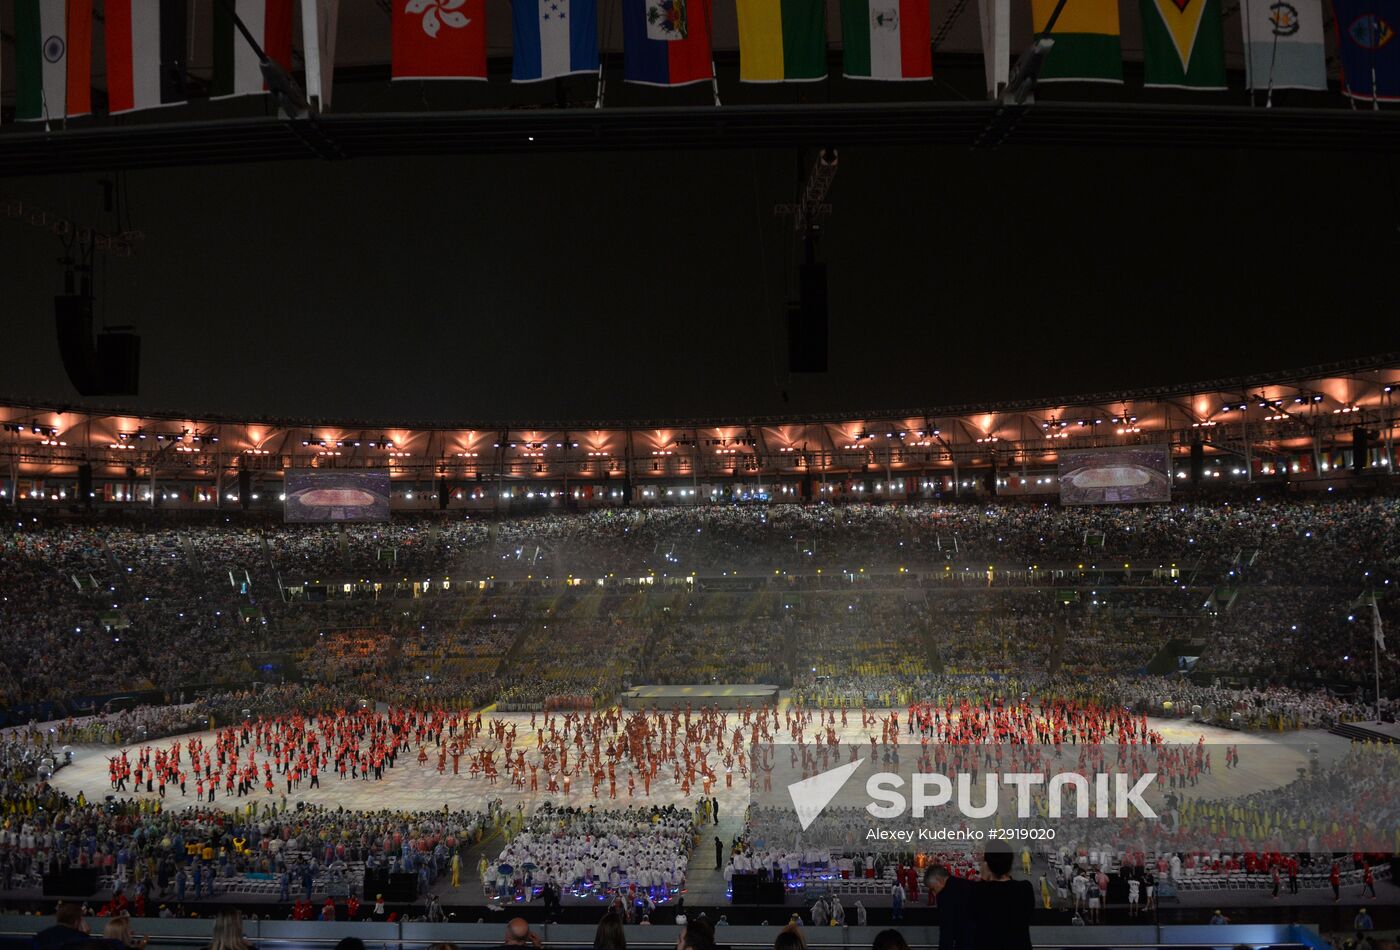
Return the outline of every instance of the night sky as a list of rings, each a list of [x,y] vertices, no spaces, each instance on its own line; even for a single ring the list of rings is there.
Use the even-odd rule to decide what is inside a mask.
[[[144,339],[142,395],[115,401],[141,409],[383,422],[589,420],[852,411],[931,406],[1181,382],[1400,349],[1394,274],[1400,257],[1395,172],[1378,156],[1054,150],[1010,147],[995,151],[854,148],[843,150],[819,257],[830,264],[832,371],[818,376],[786,375],[783,305],[795,291],[798,242],[772,204],[794,200],[799,151],[558,154],[254,165],[125,173],[120,182],[129,225],[145,233],[134,258],[99,261],[98,316],[111,324],[134,323]],[[0,395],[76,402],[58,359],[50,298],[60,288],[57,239],[15,220],[0,217],[5,349],[0,362]],[[95,177],[0,180],[0,192],[111,230]]]

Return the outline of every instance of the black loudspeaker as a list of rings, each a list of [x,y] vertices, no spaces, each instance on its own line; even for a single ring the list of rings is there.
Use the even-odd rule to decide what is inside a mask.
[[[745,874],[741,875],[737,874],[732,877],[732,892],[731,903],[735,905],[755,905],[759,903],[759,879],[758,875]]]
[[[394,873],[389,875],[389,883],[383,892],[387,901],[401,903],[411,903],[417,900],[418,892],[418,875],[413,873]]]
[[[984,488],[990,494],[996,494],[997,488],[997,471],[994,469],[984,476]]]
[[[1352,465],[1353,471],[1359,472],[1367,467],[1369,459],[1369,433],[1362,427],[1355,427],[1352,433]]]
[[[387,869],[366,870],[363,879],[363,894],[366,901],[373,901],[377,895],[385,893],[389,885],[389,875]]]
[[[248,470],[240,470],[238,473],[238,479],[239,499],[242,509],[247,510],[251,504],[252,478],[252,473]]]
[[[119,328],[98,333],[96,347],[103,393],[107,395],[137,395],[139,387],[140,349],[140,336],[125,329]]]
[[[440,477],[437,481],[437,486],[436,491],[439,510],[444,510],[448,507],[450,492],[450,484],[446,478]]]
[[[93,339],[92,296],[85,294],[67,294],[54,297],[54,302],[57,339],[61,358],[66,374],[79,393],[84,396],[103,395],[103,390],[98,355]]]
[[[787,317],[789,371],[796,373],[823,373],[828,371],[828,314],[827,273],[825,264],[807,263],[800,265],[799,284],[799,300],[795,303],[789,303]]]
[[[70,868],[62,873],[43,876],[43,897],[87,897],[96,892],[98,880],[97,870],[93,868]]]
[[[59,295],[54,298],[56,330],[61,359],[68,377],[82,396],[138,394],[140,337],[126,328],[116,328],[98,333],[94,344],[93,327],[93,299],[89,293]]]
[[[1204,451],[1203,444],[1199,441],[1192,441],[1190,449],[1190,479],[1193,484],[1199,484],[1204,474]]]
[[[93,495],[92,466],[86,462],[78,466],[77,475],[78,496],[84,506],[92,507]]]

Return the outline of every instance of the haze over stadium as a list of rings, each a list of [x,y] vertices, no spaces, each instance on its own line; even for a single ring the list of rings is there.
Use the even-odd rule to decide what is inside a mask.
[[[0,239],[6,332],[0,379],[0,896],[6,938],[40,947],[204,943],[225,950],[357,940],[426,946],[855,947],[1381,947],[1400,930],[1400,658],[1399,326],[1392,314],[1400,52],[1391,0],[866,3],[861,0],[395,0],[374,5],[317,0],[17,0],[0,4]]]

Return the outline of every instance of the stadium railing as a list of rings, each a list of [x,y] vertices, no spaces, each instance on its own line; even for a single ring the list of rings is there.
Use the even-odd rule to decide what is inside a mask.
[[[1064,948],[1233,948],[1237,946],[1331,950],[1311,925],[1283,924],[1059,927],[1032,927],[1032,941],[1037,950],[1060,950]],[[416,950],[442,941],[464,948],[501,946],[505,923],[345,922],[300,922],[281,920],[245,920],[244,935],[261,950],[277,947],[332,947],[345,936],[361,938],[369,950]],[[133,919],[133,931],[148,938],[152,947],[200,947],[208,945],[215,919]],[[867,950],[882,927],[806,927],[803,932],[807,945],[832,950]],[[717,928],[716,944],[734,950],[768,950],[784,920],[770,927],[728,926]],[[554,924],[533,927],[547,947],[584,948],[592,945],[595,926]],[[32,935],[54,923],[50,917],[0,916],[0,945],[28,946]],[[680,931],[675,925],[626,926],[628,948],[675,948]],[[913,950],[938,947],[937,927],[898,927]],[[88,922],[93,934],[100,935],[105,920],[92,917]]]

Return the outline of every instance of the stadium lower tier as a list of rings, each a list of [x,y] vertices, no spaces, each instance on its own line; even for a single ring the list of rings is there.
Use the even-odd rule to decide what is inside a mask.
[[[1348,694],[1374,685],[1369,654],[1375,622],[1395,623],[1400,504],[1388,498],[1323,502],[1243,498],[1236,504],[1195,503],[1099,509],[1020,503],[659,508],[455,521],[413,517],[381,525],[326,527],[250,523],[213,525],[20,519],[0,543],[0,705],[16,720],[62,718],[78,706],[46,701],[80,698],[85,706],[146,692],[164,701],[289,680],[363,690],[376,699],[541,708],[557,697],[584,697],[603,705],[630,686],[723,682],[828,690],[873,702],[888,683],[940,674],[1069,674],[1086,677],[1184,669],[1235,680],[1331,686]],[[1382,680],[1400,677],[1400,654],[1380,656]],[[71,670],[89,670],[76,698]]]

